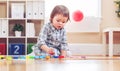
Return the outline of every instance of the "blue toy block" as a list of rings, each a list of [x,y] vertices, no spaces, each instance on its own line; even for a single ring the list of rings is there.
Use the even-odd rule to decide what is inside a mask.
[[[13,43],[9,44],[9,55],[25,55],[25,44],[21,43]]]
[[[35,56],[35,59],[39,59],[39,56]]]
[[[20,56],[19,59],[26,59],[26,56]]]
[[[59,56],[53,56],[53,58],[59,58]]]
[[[41,59],[45,58],[46,57],[42,55],[38,57],[40,58]]]
[[[13,59],[18,59],[20,57],[16,56],[13,56]]]

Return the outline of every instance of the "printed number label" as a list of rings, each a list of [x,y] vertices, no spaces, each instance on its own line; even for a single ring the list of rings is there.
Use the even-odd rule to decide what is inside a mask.
[[[16,45],[14,48],[15,48],[14,54],[19,54],[19,52],[18,52],[20,48],[20,47]]]

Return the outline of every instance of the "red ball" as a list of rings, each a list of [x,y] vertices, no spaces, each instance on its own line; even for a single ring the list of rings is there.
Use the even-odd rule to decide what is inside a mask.
[[[84,15],[83,14],[80,10],[75,10],[77,11],[74,11],[72,16],[74,21],[79,22],[82,20]]]

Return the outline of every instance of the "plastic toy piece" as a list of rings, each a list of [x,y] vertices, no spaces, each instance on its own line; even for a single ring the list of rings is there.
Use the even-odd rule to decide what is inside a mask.
[[[86,59],[86,56],[81,56],[82,59]]]
[[[46,57],[42,55],[38,57],[41,59],[44,59]]]
[[[50,56],[46,56],[46,60],[49,60],[50,58]]]
[[[53,56],[53,58],[59,58],[59,56]]]
[[[53,55],[56,53],[52,52],[48,54]]]
[[[13,59],[12,56],[7,56],[6,59],[8,60],[12,60]]]
[[[19,59],[19,57],[15,56],[17,57],[13,57],[13,59]]]
[[[29,56],[20,56],[19,59],[25,59]]]
[[[5,56],[1,55],[0,54],[0,59],[5,59]]]
[[[63,56],[59,56],[60,59],[65,57]]]
[[[30,59],[34,59],[34,56],[29,56]]]
[[[36,56],[33,58],[38,59],[39,59],[39,56]]]

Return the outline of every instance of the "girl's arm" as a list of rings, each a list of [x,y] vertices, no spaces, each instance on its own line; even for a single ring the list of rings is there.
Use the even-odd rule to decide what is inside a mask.
[[[40,48],[44,51],[48,53],[48,54],[53,53],[54,53],[54,49],[49,47],[46,45],[42,45]]]

